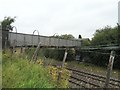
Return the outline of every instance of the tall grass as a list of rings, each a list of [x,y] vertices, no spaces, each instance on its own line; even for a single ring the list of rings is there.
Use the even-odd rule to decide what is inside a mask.
[[[20,58],[20,55],[16,53],[15,55],[11,55],[10,53],[6,53],[4,54],[3,55],[3,66],[2,70],[3,68],[2,77],[3,79],[2,80],[3,88],[54,88],[55,86],[55,84],[51,81],[50,74],[48,72],[47,68],[43,67],[44,66],[37,64],[32,63],[34,62],[30,62],[25,58]]]

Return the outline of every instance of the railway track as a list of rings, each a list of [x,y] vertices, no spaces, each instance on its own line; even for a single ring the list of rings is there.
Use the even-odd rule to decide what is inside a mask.
[[[106,77],[104,76],[91,73],[79,70],[73,69],[68,67],[65,69],[69,69],[67,70],[72,71],[72,75],[70,76],[69,83],[70,88],[104,88],[105,83],[106,79]],[[120,88],[120,80],[118,79],[110,78],[109,88]],[[52,65],[56,67],[58,65]]]
[[[77,87],[92,88],[104,88],[106,77],[104,76],[99,75],[86,72],[74,69],[68,68],[67,69],[73,72],[72,73],[72,74],[69,81],[70,83],[70,87],[73,88]],[[120,88],[120,80],[111,78],[110,80],[109,87],[112,88]]]

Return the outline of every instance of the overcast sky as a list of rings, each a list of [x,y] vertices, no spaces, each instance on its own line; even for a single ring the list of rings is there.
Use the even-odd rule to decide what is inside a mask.
[[[39,31],[40,35],[49,36],[54,35],[56,32],[58,35],[65,34],[71,34],[75,37],[77,38],[79,34],[81,34],[83,38],[91,38],[96,30],[97,29],[104,27],[107,25],[114,27],[118,21],[118,1],[120,0],[0,0],[0,20],[3,20],[5,16],[9,16],[12,17],[16,16],[17,17],[15,22],[13,25],[17,27],[19,33],[32,33],[35,29]]]

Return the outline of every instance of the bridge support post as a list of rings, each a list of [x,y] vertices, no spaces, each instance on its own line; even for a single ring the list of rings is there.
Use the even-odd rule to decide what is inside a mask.
[[[109,60],[107,71],[106,80],[105,84],[105,88],[109,88],[109,86],[110,78],[113,66],[115,55],[115,51],[111,51],[111,54]]]
[[[76,57],[75,55],[77,61],[80,61],[78,62],[82,61],[82,55],[80,50],[81,50],[79,47],[77,48],[75,48],[75,53]]]

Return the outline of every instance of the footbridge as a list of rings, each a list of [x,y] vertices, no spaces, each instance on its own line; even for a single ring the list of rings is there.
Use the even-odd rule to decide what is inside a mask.
[[[5,34],[2,36],[5,36],[3,40],[3,43],[6,43],[3,45],[9,45],[10,47],[15,46],[15,47],[19,47],[23,46],[22,47],[26,46],[29,47],[33,46],[37,46],[40,41],[41,43],[41,45],[39,46],[46,47],[59,47],[70,48],[81,47],[81,39],[68,39],[70,40],[66,39],[63,39],[57,38],[50,36],[35,35],[31,34],[17,33],[13,32],[9,32],[5,33],[6,32],[2,33]]]

